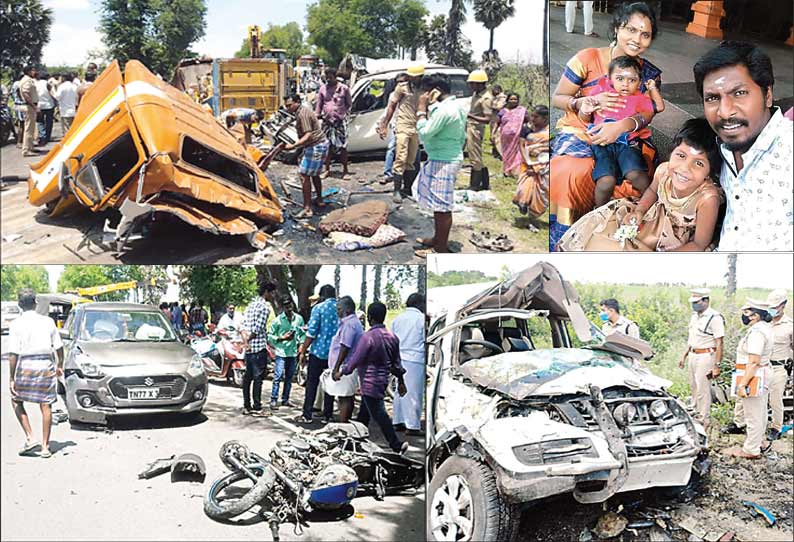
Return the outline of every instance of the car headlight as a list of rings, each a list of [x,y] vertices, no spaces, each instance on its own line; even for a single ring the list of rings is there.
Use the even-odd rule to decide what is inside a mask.
[[[670,411],[665,401],[661,399],[657,399],[652,402],[649,407],[649,411],[652,417],[657,418],[661,418]]]
[[[203,372],[204,368],[202,358],[199,354],[195,354],[192,358],[188,370],[192,372]]]
[[[88,355],[82,353],[75,356],[75,361],[84,377],[92,378],[101,378],[105,376],[99,365],[95,364]]]
[[[617,424],[621,427],[627,427],[637,416],[637,410],[634,404],[630,403],[622,403],[613,409],[613,416]]]

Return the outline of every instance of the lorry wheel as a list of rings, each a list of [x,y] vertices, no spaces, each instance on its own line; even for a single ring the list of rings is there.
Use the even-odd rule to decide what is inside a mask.
[[[494,473],[486,464],[466,457],[452,456],[443,463],[431,479],[428,493],[427,536],[429,540],[475,541],[486,540],[512,541],[516,539],[519,519],[518,506],[503,501],[498,492]]]

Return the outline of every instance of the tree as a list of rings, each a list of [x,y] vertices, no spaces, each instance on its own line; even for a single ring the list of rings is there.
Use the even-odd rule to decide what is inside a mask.
[[[305,54],[308,54],[310,50],[304,41],[304,37],[300,27],[297,22],[291,22],[284,25],[278,25],[268,24],[268,28],[264,31],[260,33],[260,44],[263,49],[274,48],[286,49],[287,53],[287,57],[294,60]],[[248,58],[251,56],[250,41],[247,36],[243,41],[240,49],[235,53],[235,57],[240,58]]]
[[[494,51],[494,37],[495,29],[508,19],[515,15],[514,0],[474,0],[474,4],[475,20],[483,24],[490,32],[489,51]]]
[[[47,270],[43,266],[35,265],[3,265],[0,275],[0,298],[4,301],[17,301],[19,290],[26,288],[31,288],[37,293],[48,293],[50,290]]]
[[[206,24],[206,5],[204,0],[103,0],[100,9],[100,22],[99,27],[110,56],[123,64],[132,59],[140,60],[148,68],[164,77],[170,76],[179,60],[185,57],[196,56],[188,48],[204,35]]]
[[[341,266],[339,265],[335,265],[334,274],[334,287],[336,292],[339,293],[341,288]]]
[[[426,296],[427,284],[427,270],[426,266],[417,266],[418,268],[417,287],[417,291],[422,294]]]
[[[373,289],[373,301],[380,301],[381,295],[382,265],[375,265],[375,273]]]
[[[268,281],[275,283],[279,295],[286,294],[297,298],[298,311],[307,321],[310,314],[311,307],[309,299],[317,285],[316,277],[321,267],[320,265],[286,266],[288,265],[275,266],[257,265],[256,270],[257,282]],[[276,300],[276,308],[278,308],[278,300]]]
[[[437,63],[444,63],[453,66],[469,69],[473,67],[472,53],[470,41],[461,33],[458,36],[458,45],[450,50],[447,43],[448,35],[448,27],[447,18],[442,15],[437,15],[431,21],[429,25],[421,35],[420,40],[427,56],[430,61]]]
[[[53,13],[52,9],[43,7],[41,0],[5,0],[0,7],[0,49],[2,53],[0,57],[0,72],[4,78],[17,78],[21,75],[22,69],[25,65],[40,64],[43,47],[49,42]]]
[[[548,13],[549,5],[549,1],[544,2],[544,23],[543,46],[543,61],[544,73],[547,79],[549,75],[549,22]]]
[[[231,303],[238,304],[247,304],[256,293],[257,289],[257,274],[255,269],[250,267],[236,266],[197,265],[189,267],[184,274],[185,280],[182,290],[183,298],[200,301],[209,306],[213,315],[222,312],[226,304]]]
[[[386,285],[384,292],[385,294],[385,303],[388,310],[397,310],[403,306],[403,303],[400,294],[391,282]]]
[[[421,0],[393,0],[389,2],[366,0],[318,0],[307,8],[307,30],[309,34],[308,41],[328,54],[324,61],[331,65],[337,65],[347,53],[352,53],[368,57],[379,58],[397,56],[401,48],[411,51],[415,55],[417,44],[416,36],[420,34],[424,25],[423,20],[428,13]]]
[[[366,311],[367,301],[367,265],[361,265],[362,272],[361,277],[361,289],[359,305],[360,309]]]
[[[436,274],[431,271],[428,276],[427,284],[429,288],[445,286],[450,286],[479,283],[493,281],[498,281],[497,277],[486,275],[480,271],[465,270],[461,271],[447,271],[440,275]]]
[[[451,66],[459,66],[455,61],[464,42],[469,40],[462,34],[462,27],[466,20],[466,4],[468,0],[451,0],[449,14],[446,23],[446,37],[445,41],[446,63]]]
[[[733,301],[735,297],[737,280],[736,270],[737,268],[737,253],[729,253],[727,262],[728,264],[728,268],[726,274],[727,287],[726,290],[726,295],[729,300],[731,306],[733,306]]]

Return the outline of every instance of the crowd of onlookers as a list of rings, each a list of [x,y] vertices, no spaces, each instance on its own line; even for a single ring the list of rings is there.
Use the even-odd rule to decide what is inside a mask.
[[[36,147],[46,146],[52,139],[53,126],[57,116],[60,122],[63,136],[68,132],[75,117],[81,99],[90,85],[94,82],[97,76],[97,65],[90,62],[81,78],[76,71],[67,71],[56,73],[49,73],[45,70],[40,70],[35,66],[25,66],[21,77],[11,85],[10,94],[14,104],[14,134],[18,148],[23,148],[23,156],[34,156],[40,154]],[[3,88],[3,97],[8,96]]]

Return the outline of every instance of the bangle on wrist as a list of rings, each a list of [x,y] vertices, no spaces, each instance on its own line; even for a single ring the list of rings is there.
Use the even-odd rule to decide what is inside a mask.
[[[578,111],[575,106],[577,101],[577,97],[571,97],[568,102],[568,107],[571,112],[578,112]]]

